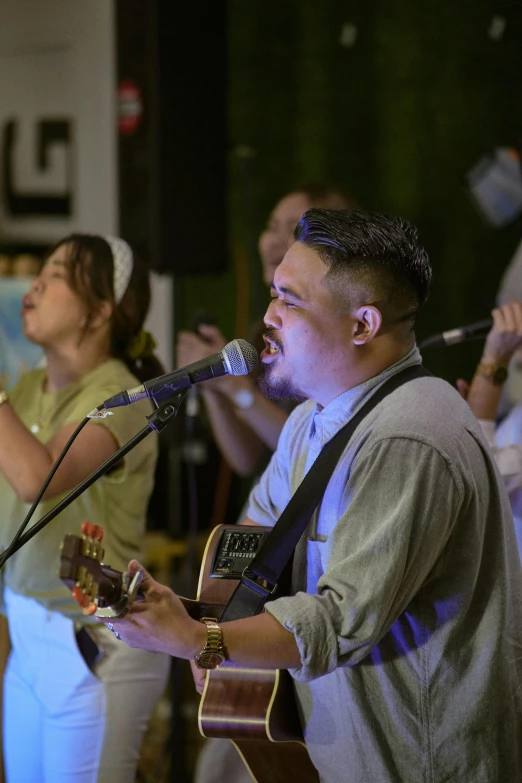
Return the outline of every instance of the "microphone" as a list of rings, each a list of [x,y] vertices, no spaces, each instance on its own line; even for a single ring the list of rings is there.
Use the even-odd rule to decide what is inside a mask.
[[[419,346],[420,349],[435,347],[441,347],[447,345],[451,345],[471,340],[485,338],[493,325],[493,319],[490,318],[462,327],[454,329],[435,335],[424,340]]]
[[[227,344],[222,351],[209,356],[175,371],[145,382],[141,385],[130,389],[124,390],[103,402],[96,410],[101,410],[128,405],[148,397],[153,399],[156,404],[161,400],[169,397],[180,391],[200,382],[228,374],[233,375],[246,375],[254,369],[258,360],[257,350],[249,343],[242,339],[235,339]]]

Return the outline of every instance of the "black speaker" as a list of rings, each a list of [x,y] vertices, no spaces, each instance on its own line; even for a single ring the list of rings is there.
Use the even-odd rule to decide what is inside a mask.
[[[118,0],[116,6],[118,92],[119,98],[119,231],[156,271],[176,275],[221,272],[227,267],[227,224],[226,41],[226,0],[203,0],[197,3],[176,3],[171,0]]]

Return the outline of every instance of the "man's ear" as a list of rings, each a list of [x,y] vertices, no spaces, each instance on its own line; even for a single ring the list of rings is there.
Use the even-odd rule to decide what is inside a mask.
[[[357,309],[354,316],[356,320],[355,329],[352,342],[356,345],[363,345],[369,343],[378,333],[382,324],[382,314],[375,306],[369,305],[363,305]]]

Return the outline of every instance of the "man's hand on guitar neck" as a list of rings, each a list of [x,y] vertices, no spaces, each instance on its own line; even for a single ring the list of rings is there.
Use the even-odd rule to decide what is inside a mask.
[[[171,589],[155,581],[147,571],[136,560],[129,562],[128,571],[132,575],[141,570],[143,575],[140,587],[140,594],[144,598],[134,602],[122,617],[109,619],[111,627],[129,646],[156,652],[164,652],[179,658],[191,659],[205,646],[207,633],[206,626],[191,618],[183,605],[182,600],[175,595]],[[107,621],[99,619],[102,623]]]
[[[137,561],[130,561],[128,570],[132,576],[139,570],[144,574],[139,589],[144,598],[131,604],[125,616],[111,619],[111,626],[118,636],[130,646],[156,652],[165,652],[175,657],[191,660],[205,648],[207,640],[207,628],[201,621],[192,619],[180,598],[173,593],[171,589],[155,581]],[[269,669],[284,669],[297,668],[302,664],[294,634],[285,629],[269,612],[255,616],[222,624],[224,643],[230,663],[242,666]]]

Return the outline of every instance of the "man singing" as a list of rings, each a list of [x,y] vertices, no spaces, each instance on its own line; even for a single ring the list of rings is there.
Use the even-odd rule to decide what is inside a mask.
[[[228,665],[288,669],[293,677],[308,752],[324,783],[519,783],[522,779],[522,633],[520,568],[508,500],[482,432],[465,401],[445,381],[430,376],[413,379],[390,393],[367,414],[347,444],[300,545],[302,572],[294,575],[293,595],[268,602],[262,615],[220,624]],[[401,219],[361,211],[309,209],[294,231],[295,241],[276,270],[267,314],[262,382],[264,393],[303,400],[287,421],[275,453],[258,486],[251,493],[246,522],[273,526],[323,447],[389,378],[421,361],[413,330],[417,313],[427,298],[432,269],[413,226]],[[196,660],[207,641],[207,625],[189,618],[177,596],[145,575],[144,598],[113,626],[127,644]]]

